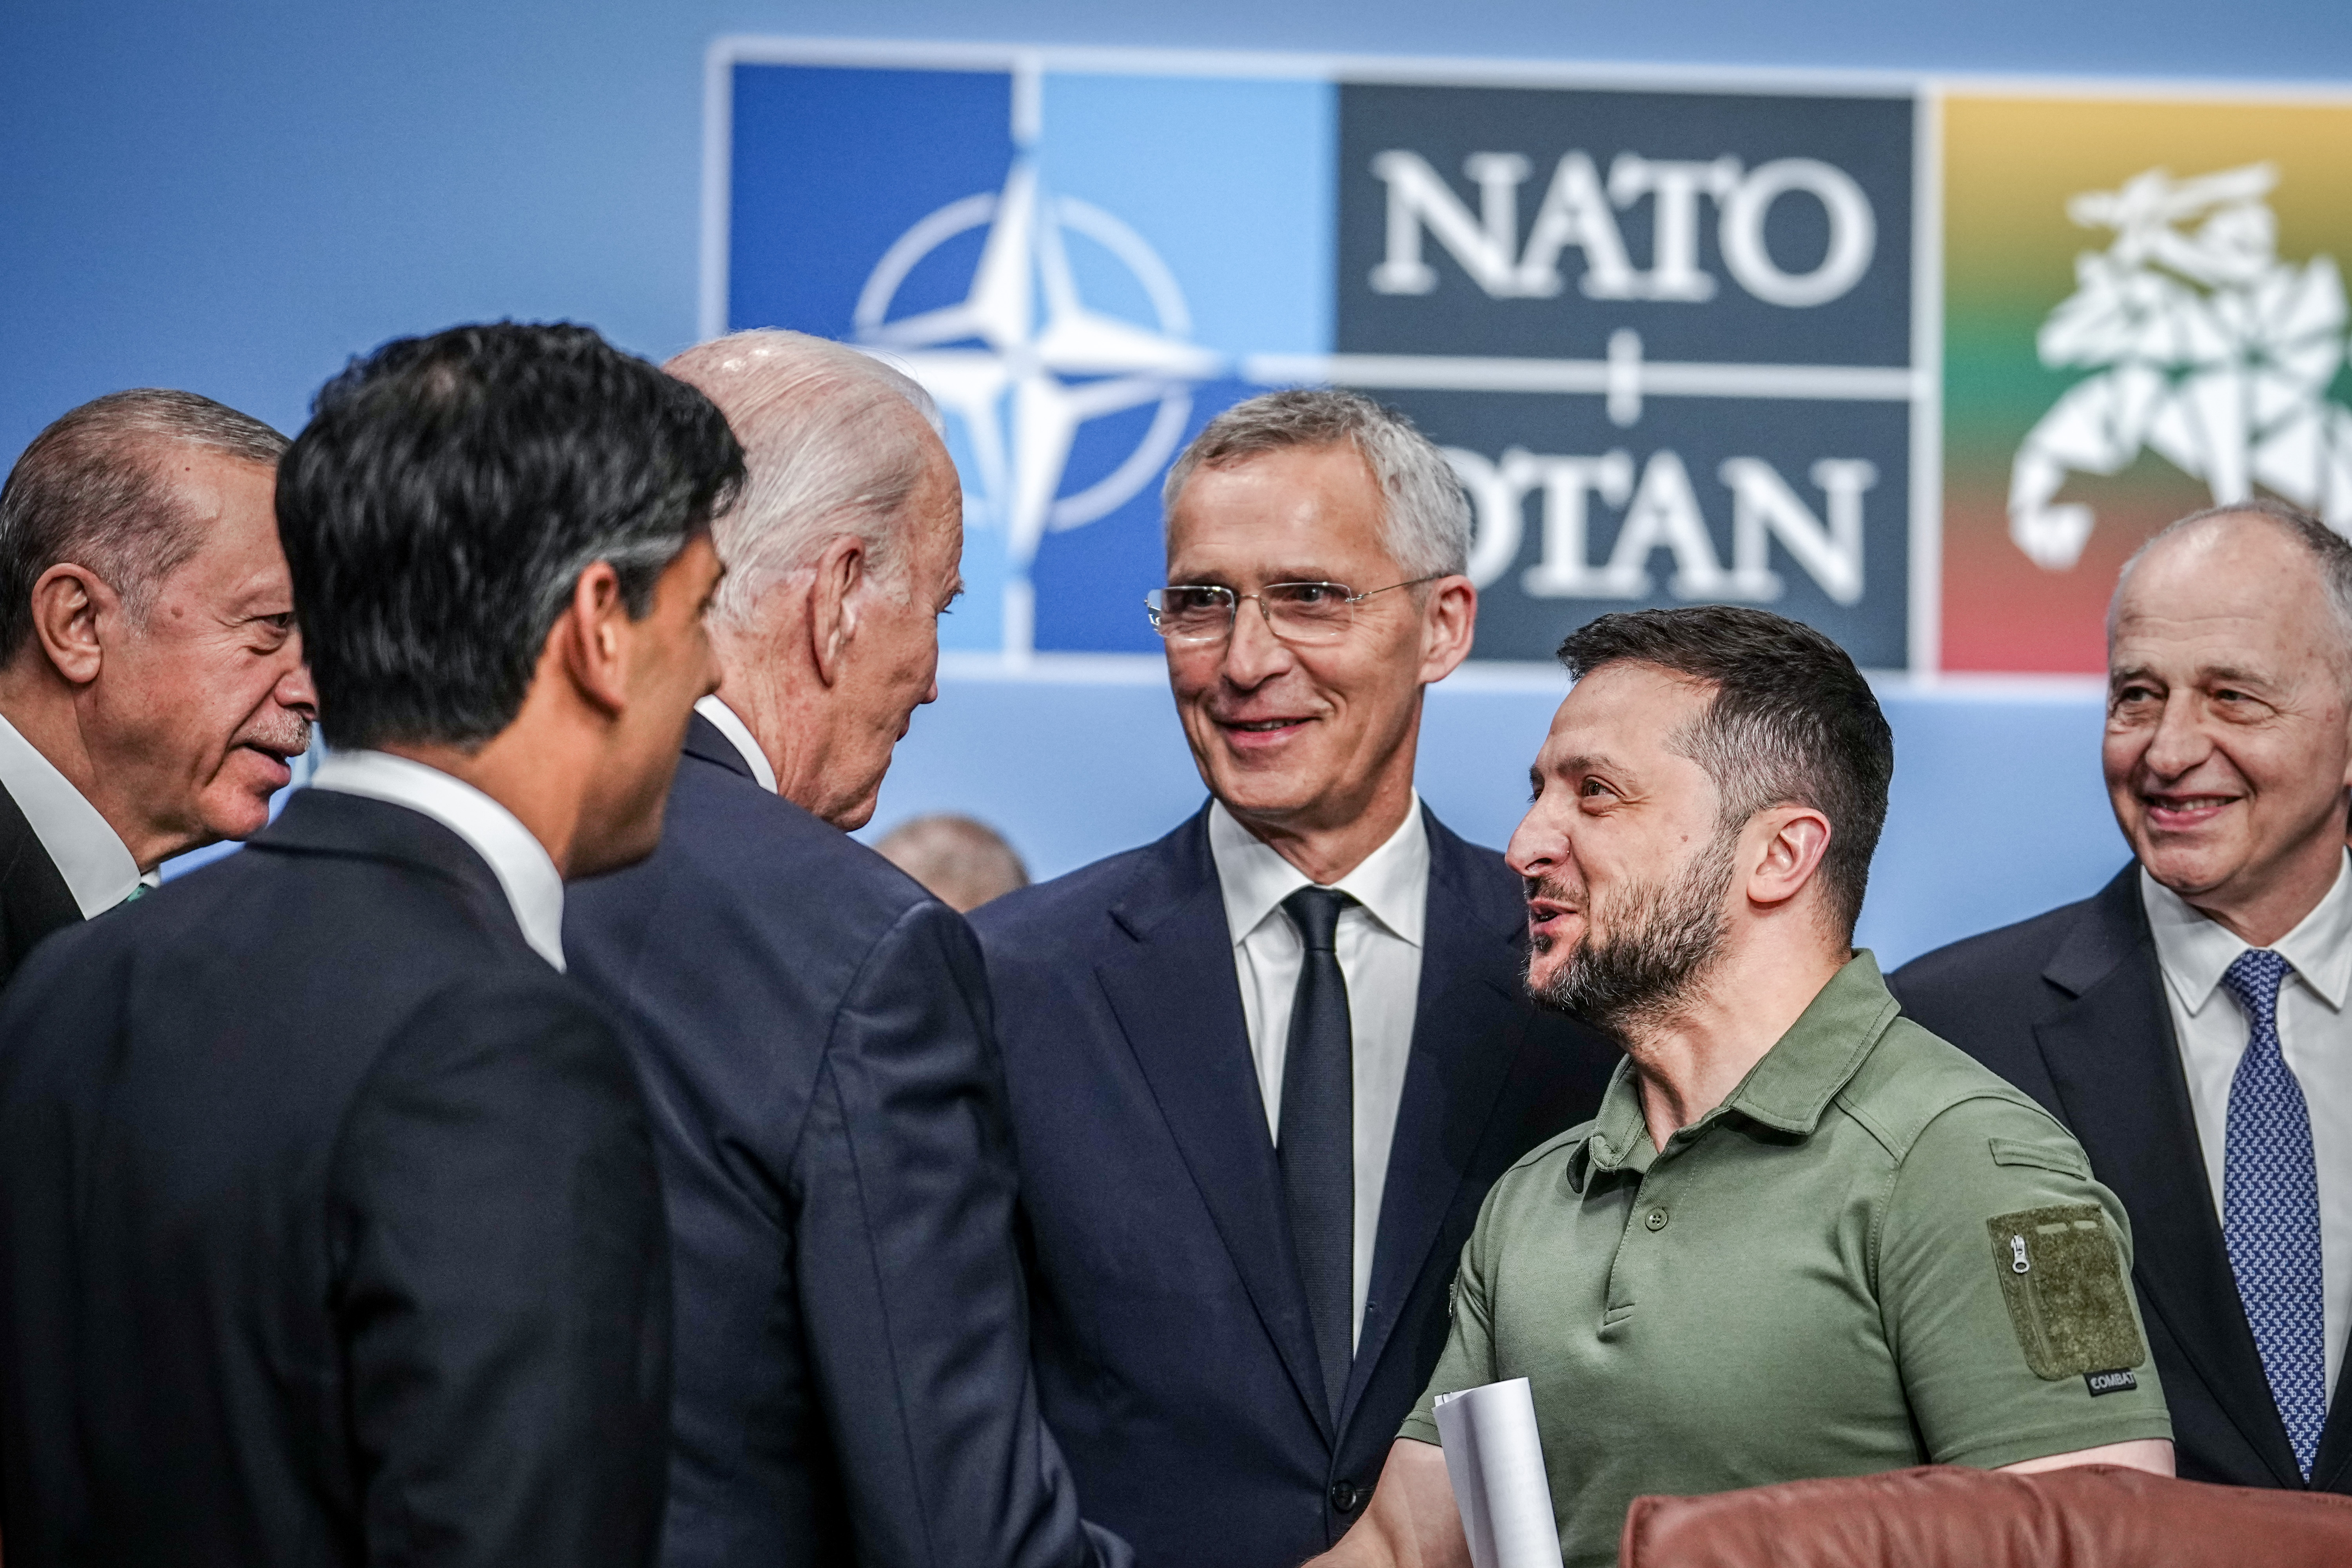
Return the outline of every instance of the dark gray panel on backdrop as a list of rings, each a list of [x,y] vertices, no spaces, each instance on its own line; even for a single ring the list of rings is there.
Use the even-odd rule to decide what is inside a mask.
[[[1545,658],[1567,629],[1606,609],[1707,601],[1759,604],[1809,621],[1836,637],[1867,668],[1907,664],[1913,316],[1914,100],[1903,98],[1345,84],[1340,93],[1336,363],[1347,379],[1409,413],[1453,455],[1478,505],[1475,570],[1484,595],[1476,658]]]

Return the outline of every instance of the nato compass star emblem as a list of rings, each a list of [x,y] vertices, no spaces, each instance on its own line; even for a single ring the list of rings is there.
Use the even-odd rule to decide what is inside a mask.
[[[1004,652],[1024,658],[1032,648],[1034,599],[1028,571],[1045,532],[1078,527],[1111,513],[1153,479],[1174,453],[1192,412],[1193,385],[1230,373],[1225,357],[1190,342],[1191,318],[1181,291],[1167,267],[1134,230],[1097,205],[1046,190],[1032,155],[1017,153],[1003,189],[963,197],[919,220],[887,250],[862,289],[853,321],[859,343],[888,353],[962,423],[978,472],[967,510],[1003,530],[1007,565]],[[919,262],[944,243],[984,226],[986,233],[967,295],[958,303],[895,319],[890,312],[900,285]],[[1156,323],[1146,327],[1088,306],[1079,294],[1063,239],[1074,232],[1102,247],[1128,270],[1150,303]],[[1074,495],[1060,494],[1078,427],[1092,419],[1156,404],[1150,424],[1134,448],[1112,471]]]

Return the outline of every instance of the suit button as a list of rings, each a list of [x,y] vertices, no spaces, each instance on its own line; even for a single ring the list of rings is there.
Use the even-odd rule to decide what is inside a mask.
[[[1329,1492],[1330,1506],[1337,1511],[1343,1514],[1353,1512],[1365,1500],[1366,1493],[1350,1480],[1341,1480],[1332,1484]]]
[[[1645,1225],[1650,1231],[1654,1232],[1663,1230],[1668,1223],[1668,1213],[1663,1208],[1653,1208],[1646,1216]]]

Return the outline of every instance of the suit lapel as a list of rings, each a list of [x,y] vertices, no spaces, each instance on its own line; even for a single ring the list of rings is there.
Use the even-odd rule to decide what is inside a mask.
[[[1135,942],[1132,952],[1097,965],[1097,976],[1244,1287],[1301,1399],[1328,1439],[1335,1437],[1305,1299],[1292,1251],[1278,1169],[1252,1056],[1220,887],[1209,849],[1205,813],[1161,843],[1162,855],[1110,912]]]
[[[2134,1225],[2135,1273],[2148,1308],[2162,1317],[2183,1355],[2282,1485],[2299,1489],[2303,1483],[2239,1300],[2209,1184],[2155,948],[2140,900],[2136,863],[2111,882],[2053,956],[2043,976],[2074,999],[2034,1032],[2067,1121],[2100,1177],[2120,1197]]]
[[[2337,1395],[2331,1397],[2326,1420],[2315,1458],[2311,1484],[2314,1489],[2337,1491],[2351,1489],[2345,1482],[2352,1479],[2352,1415],[2347,1417],[2341,1394],[2345,1387],[2343,1369],[2339,1368]]]
[[[47,934],[81,921],[81,911],[69,889],[20,808],[4,788],[0,790],[0,981],[5,979],[16,962]]]
[[[736,745],[710,721],[698,712],[691,714],[683,747],[684,754],[710,763],[749,780],[757,781],[751,766]]]
[[[1410,1055],[1385,1182],[1369,1299],[1347,1403],[1348,1414],[1369,1382],[1469,1171],[1524,1035],[1522,1013],[1513,991],[1500,980],[1517,967],[1514,945],[1525,920],[1518,901],[1482,896],[1471,849],[1424,811],[1432,857],[1420,987]]]

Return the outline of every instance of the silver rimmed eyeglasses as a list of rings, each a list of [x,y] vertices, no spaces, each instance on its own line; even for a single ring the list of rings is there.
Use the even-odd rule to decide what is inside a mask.
[[[1357,594],[1343,584],[1326,582],[1276,583],[1247,595],[1216,584],[1174,584],[1150,592],[1145,600],[1152,627],[1171,643],[1202,644],[1222,641],[1231,635],[1241,600],[1255,600],[1273,634],[1286,642],[1307,644],[1329,643],[1345,636],[1358,605],[1378,595],[1433,582],[1444,573]]]

